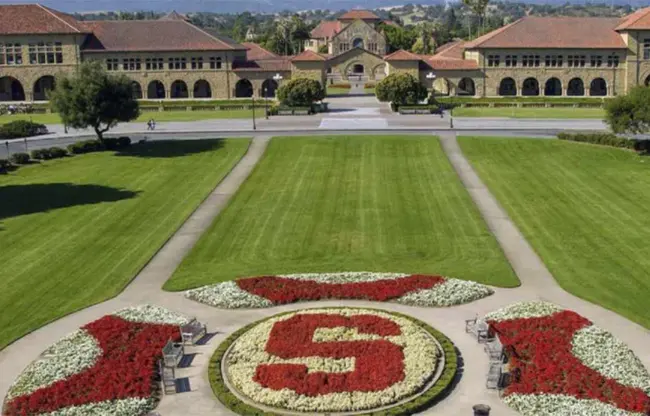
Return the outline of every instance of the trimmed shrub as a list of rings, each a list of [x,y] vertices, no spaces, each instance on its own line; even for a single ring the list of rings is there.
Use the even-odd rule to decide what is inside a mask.
[[[30,151],[31,159],[38,160],[47,160],[51,158],[50,154],[49,149],[38,149]]]
[[[70,154],[80,154],[94,152],[104,150],[104,146],[102,144],[99,140],[84,140],[86,141],[81,141],[67,146],[67,149]],[[118,140],[116,139],[104,139],[107,140]]]
[[[650,153],[650,141],[618,136],[612,133],[561,133],[556,136],[561,140],[574,141],[614,147],[630,149],[640,153]]]
[[[67,152],[63,149],[59,147],[50,147],[52,148],[48,149],[50,158],[54,159],[57,158],[62,158],[66,156]]]
[[[79,154],[83,153],[82,148],[79,144],[80,143],[74,143],[72,144],[71,144],[66,147],[69,154],[73,155],[74,154]]]
[[[118,147],[118,140],[115,138],[104,138],[103,142],[105,149],[110,150],[116,150]]]
[[[20,138],[39,135],[47,132],[45,125],[24,120],[15,120],[0,126],[0,139],[11,139]]]
[[[318,81],[306,78],[297,78],[289,81],[281,86],[277,91],[277,96],[282,105],[293,107],[311,106],[312,102],[324,100],[325,96],[325,90]]]
[[[7,173],[9,168],[10,168],[10,164],[8,160],[4,159],[0,159],[0,174],[5,174]]]
[[[347,89],[351,89],[351,84],[347,83],[334,83],[328,85],[328,88],[332,88]]]
[[[15,153],[10,156],[9,161],[13,164],[25,164],[29,163],[30,158],[29,154],[25,153]]]
[[[131,144],[132,143],[130,138],[126,136],[122,136],[117,139],[119,148],[129,147]]]

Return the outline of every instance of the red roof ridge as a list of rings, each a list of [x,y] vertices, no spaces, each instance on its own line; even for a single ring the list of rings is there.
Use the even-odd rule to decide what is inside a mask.
[[[36,5],[45,11],[71,28],[75,31],[79,33],[81,33],[81,31],[76,27],[67,22],[59,16],[56,14],[50,9],[49,8],[38,3],[36,3]]]
[[[327,58],[317,53],[307,49],[297,55],[292,58],[291,57],[291,61],[325,61],[328,59]]]
[[[640,20],[647,15],[650,11],[650,7],[646,7],[638,10],[633,13],[629,15],[624,17],[625,20],[614,29],[616,30],[621,30],[629,27]],[[635,19],[635,14],[638,14]]]
[[[395,60],[419,60],[423,59],[420,56],[408,51],[401,49],[388,55],[384,57],[385,62],[386,61]]]
[[[184,23],[194,29],[216,41],[221,45],[225,45],[228,49],[232,50],[236,49],[233,46],[212,35],[198,27],[189,22],[185,20],[177,20],[175,21],[180,21]],[[172,21],[174,20],[169,20]]]
[[[467,43],[466,46],[468,48],[475,48],[488,40],[510,28],[524,21],[529,16],[525,16],[511,23],[479,37]]]

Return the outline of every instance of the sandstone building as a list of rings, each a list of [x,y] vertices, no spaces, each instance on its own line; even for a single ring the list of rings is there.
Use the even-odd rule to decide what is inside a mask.
[[[499,96],[603,96],[622,94],[634,85],[647,85],[650,81],[650,7],[622,18],[526,17],[471,41],[459,41],[441,46],[434,55],[418,55],[405,51],[389,52],[382,26],[395,23],[383,21],[370,11],[354,10],[344,14],[338,20],[321,22],[313,31],[303,53],[292,57],[277,56],[253,43],[239,43],[192,25],[183,15],[172,13],[157,21],[78,21],[71,16],[37,4],[0,6],[0,101],[38,101],[47,99],[47,92],[61,75],[74,72],[82,60],[102,60],[108,71],[125,74],[133,81],[138,99],[174,99],[228,98],[272,95],[283,80],[299,77],[315,78],[324,84],[347,79],[358,81],[378,80],[393,72],[409,72],[442,95]]]

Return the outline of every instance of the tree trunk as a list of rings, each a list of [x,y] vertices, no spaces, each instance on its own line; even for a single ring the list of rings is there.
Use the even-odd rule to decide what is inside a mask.
[[[94,129],[98,139],[102,144],[104,141],[103,136],[103,132],[104,134],[105,130],[100,130],[99,126],[95,126]]]

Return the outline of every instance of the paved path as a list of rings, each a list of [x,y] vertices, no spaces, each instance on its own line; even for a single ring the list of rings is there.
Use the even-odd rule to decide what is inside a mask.
[[[4,397],[9,386],[16,376],[48,346],[79,327],[119,308],[145,303],[151,303],[194,316],[207,323],[209,330],[219,332],[207,346],[193,347],[197,355],[191,368],[178,371],[177,377],[190,377],[192,392],[165,396],[156,410],[164,416],[187,415],[233,415],[215,399],[206,376],[209,358],[218,345],[228,334],[253,321],[281,311],[300,309],[307,307],[341,305],[378,307],[405,313],[425,321],[445,333],[456,345],[461,352],[464,363],[462,374],[456,387],[447,398],[422,414],[440,416],[471,414],[471,406],[477,403],[486,403],[491,406],[495,415],[508,416],[517,414],[502,403],[496,393],[485,389],[485,377],[488,367],[488,359],[481,346],[464,331],[463,319],[488,312],[516,301],[539,299],[545,299],[583,314],[627,343],[648,367],[650,367],[650,332],[610,311],[584,301],[563,291],[515,226],[478,177],[460,151],[454,133],[442,133],[441,137],[444,150],[522,282],[522,286],[514,289],[496,288],[493,296],[465,305],[435,309],[357,301],[336,301],[307,303],[257,310],[220,310],[188,300],[179,293],[164,292],[159,288],[173,272],[185,255],[249,174],[262,155],[269,137],[256,137],[242,160],[215,189],[125,290],[115,298],[70,315],[39,329],[15,342],[0,352],[0,397]]]

